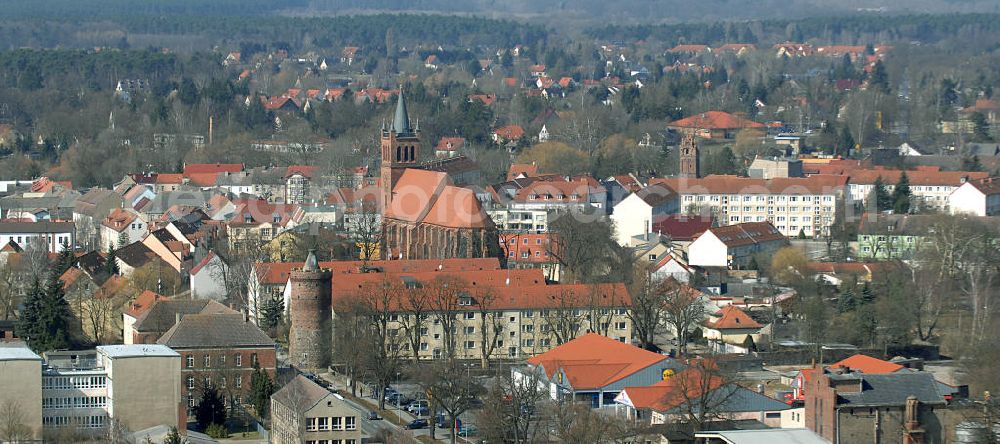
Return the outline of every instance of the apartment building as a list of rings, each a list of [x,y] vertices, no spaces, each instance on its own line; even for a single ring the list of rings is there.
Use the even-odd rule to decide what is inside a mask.
[[[542,269],[526,269],[445,273],[357,274],[335,276],[333,280],[333,329],[342,328],[337,321],[345,307],[357,306],[350,302],[361,300],[376,287],[390,289],[394,301],[390,329],[397,332],[399,345],[404,354],[424,359],[436,359],[451,356],[461,359],[479,359],[484,355],[495,358],[518,358],[534,356],[588,332],[595,332],[623,343],[632,343],[633,327],[628,315],[631,298],[624,284],[547,284]],[[420,306],[414,301],[424,301]]]
[[[950,205],[949,196],[957,189],[967,182],[988,178],[988,173],[982,172],[958,171],[942,171],[927,168],[923,169],[905,171],[907,177],[914,207],[919,208],[927,208],[947,212]],[[849,191],[851,202],[866,204],[877,180],[881,179],[887,190],[891,193],[902,176],[904,171],[899,170],[869,169],[871,170],[856,169],[849,172]]]
[[[60,222],[41,221],[37,222],[0,222],[0,245],[6,245],[10,243],[14,243],[23,250],[27,248],[32,242],[41,241],[40,245],[44,247],[49,253],[60,253],[66,245],[72,248],[76,245],[75,224],[71,222]]]
[[[271,442],[275,444],[360,444],[364,437],[360,423],[364,413],[358,410],[339,395],[330,391],[302,375],[298,375],[287,384],[271,396],[271,413],[272,419]]]
[[[61,351],[45,353],[45,362],[41,369],[40,406],[43,429],[75,428],[79,431],[103,435],[114,420],[134,431],[160,425],[184,427],[179,419],[180,355],[166,346],[151,345],[120,345],[98,346],[95,350],[81,351]]]
[[[949,197],[949,210],[951,214],[965,214],[977,216],[991,216],[1000,215],[1000,181],[992,177],[982,179],[970,180],[954,190]]]
[[[510,231],[520,231],[543,232],[548,231],[548,224],[550,211],[542,209],[514,209],[500,208],[486,211],[499,231],[503,232]]]
[[[711,175],[703,178],[665,178],[653,179],[651,183],[665,185],[678,192],[681,212],[688,214],[699,214],[713,217],[722,226],[748,222],[770,222],[781,233],[786,236],[820,237],[828,234],[830,226],[834,223],[837,205],[851,199],[847,191],[847,176],[814,176],[807,178],[777,178],[766,180],[724,175]]]
[[[0,412],[7,416],[8,408],[20,413],[18,430],[4,430],[7,435],[2,438],[14,441],[21,440],[40,440],[42,436],[42,395],[41,382],[42,358],[33,352],[25,346],[19,347],[0,347],[0,381],[0,391],[3,395],[0,405]],[[7,419],[16,419],[11,416]]]

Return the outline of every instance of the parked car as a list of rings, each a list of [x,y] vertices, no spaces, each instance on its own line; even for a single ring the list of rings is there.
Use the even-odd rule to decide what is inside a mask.
[[[413,401],[405,395],[399,392],[390,394],[385,397],[387,404],[391,404],[393,406],[404,406]]]
[[[420,407],[418,408],[410,411],[411,414],[418,417],[424,416],[428,416],[430,415],[430,411],[428,407]]]
[[[421,429],[426,428],[430,425],[426,419],[415,419],[405,426],[408,429]]]
[[[416,400],[411,402],[406,406],[406,410],[411,413],[413,413],[419,409],[429,409],[429,404],[427,400]]]
[[[369,411],[367,420],[380,420],[383,418],[381,417],[380,417],[376,411]]]
[[[478,434],[478,430],[476,426],[472,425],[462,425],[459,429],[458,435],[463,437],[474,436]]]

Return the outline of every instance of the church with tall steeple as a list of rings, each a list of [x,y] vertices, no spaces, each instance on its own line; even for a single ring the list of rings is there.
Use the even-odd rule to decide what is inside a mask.
[[[383,249],[388,259],[420,259],[473,258],[497,256],[501,254],[495,227],[472,190],[454,185],[446,172],[424,170],[419,160],[422,146],[419,128],[411,124],[404,95],[400,90],[392,124],[387,128],[383,127],[380,136],[381,153],[380,182],[382,192],[384,243]]]

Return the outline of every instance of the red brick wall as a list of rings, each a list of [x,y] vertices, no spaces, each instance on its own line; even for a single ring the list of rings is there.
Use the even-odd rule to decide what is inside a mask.
[[[806,427],[831,442],[835,441],[836,431],[836,392],[830,385],[828,377],[822,373],[822,369],[816,368],[812,375],[805,384],[805,423]]]
[[[181,356],[181,424],[187,424],[187,415],[188,397],[193,396],[196,404],[200,398],[204,378],[209,377],[213,385],[222,392],[242,396],[244,404],[250,390],[251,380],[253,372],[253,355],[256,354],[257,364],[274,379],[276,372],[276,353],[273,347],[251,349],[175,349]],[[195,390],[188,390],[188,376],[193,376],[195,380]],[[240,376],[242,380],[239,388],[235,388],[236,376]],[[193,367],[189,368],[187,364],[188,355],[193,358]],[[241,367],[236,366],[236,355],[241,355]],[[226,389],[221,388],[221,377],[226,377]],[[204,360],[206,355],[210,357],[210,366],[206,368]],[[220,360],[224,354],[225,364]]]

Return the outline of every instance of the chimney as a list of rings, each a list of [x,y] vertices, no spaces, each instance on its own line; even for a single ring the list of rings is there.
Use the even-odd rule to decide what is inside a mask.
[[[903,436],[903,444],[918,444],[923,442],[923,436],[924,432],[921,428],[919,417],[919,401],[916,396],[910,395],[906,400],[904,417],[905,415],[905,428]]]

